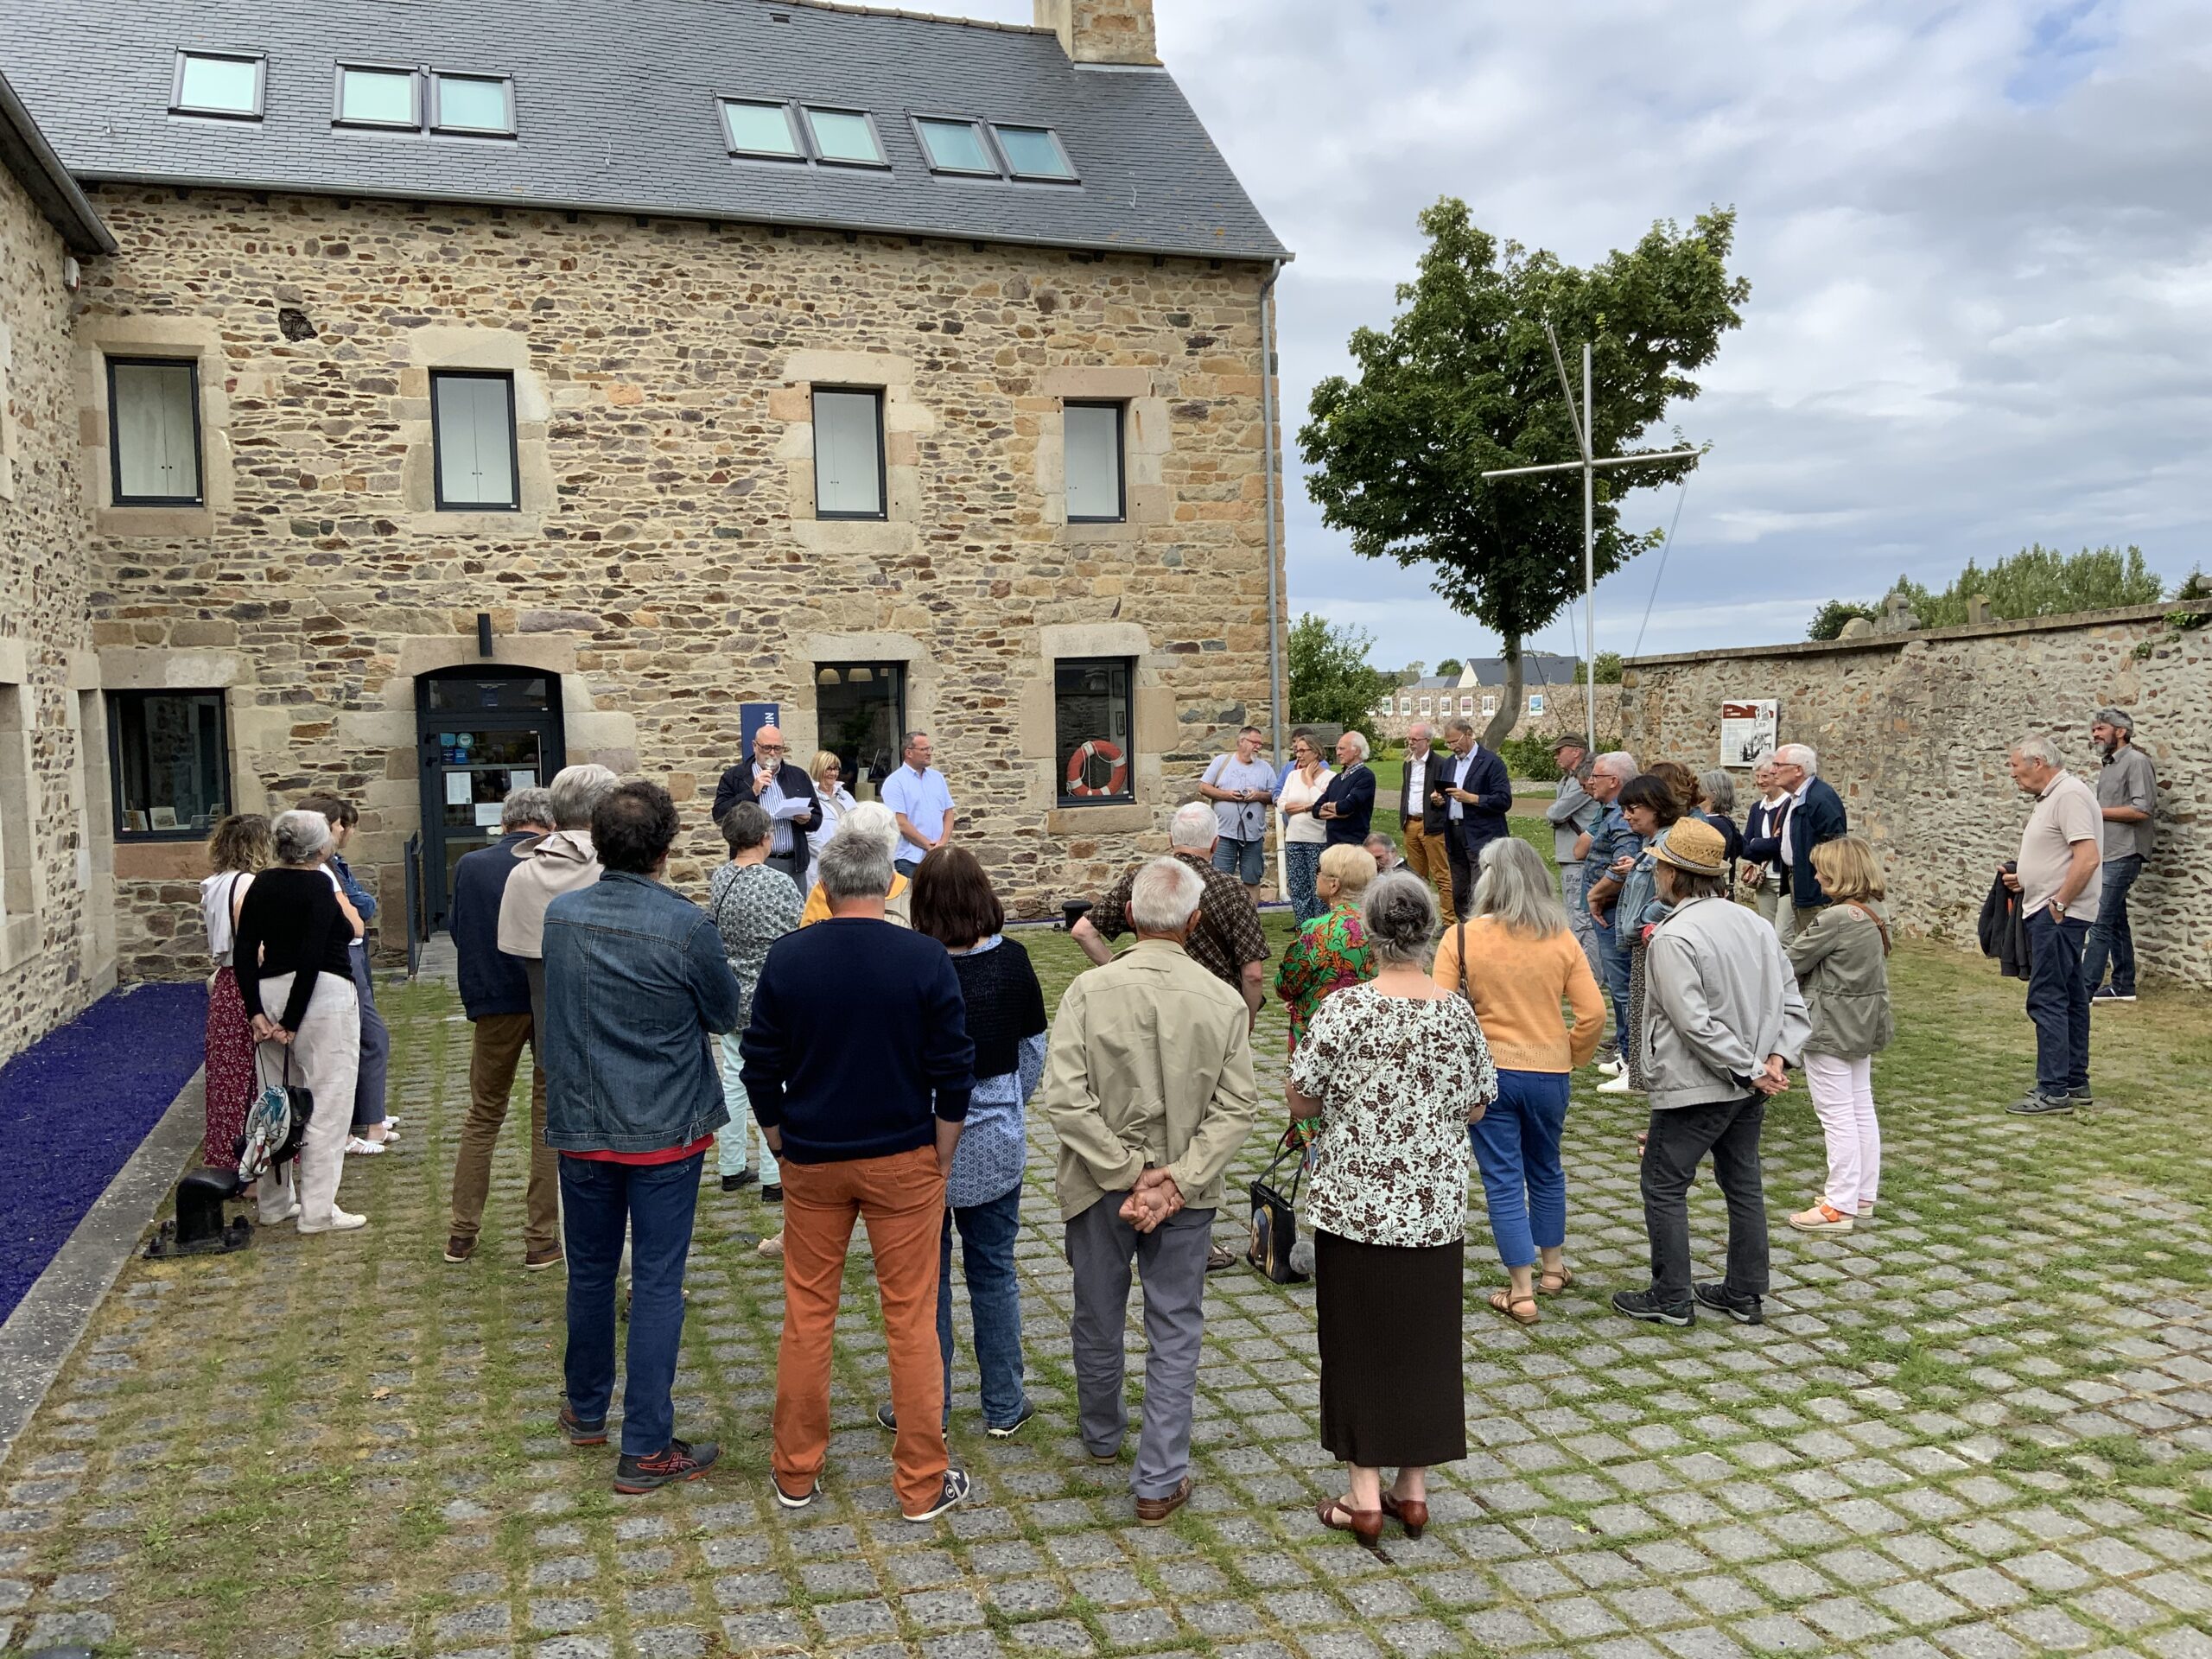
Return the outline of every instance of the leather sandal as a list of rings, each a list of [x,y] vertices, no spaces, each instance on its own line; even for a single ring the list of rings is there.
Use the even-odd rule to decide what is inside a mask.
[[[1575,1281],[1572,1269],[1563,1265],[1556,1270],[1544,1269],[1539,1273],[1537,1287],[1541,1294],[1554,1297],[1561,1294]]]
[[[1317,1506],[1317,1516],[1325,1528],[1351,1534],[1364,1548],[1378,1552],[1384,1518],[1383,1510],[1361,1510],[1351,1508],[1346,1500],[1340,1498],[1323,1499]],[[1342,1521],[1332,1517],[1338,1516],[1344,1517]]]
[[[1417,1540],[1421,1538],[1428,1522],[1429,1510],[1426,1500],[1399,1499],[1386,1489],[1382,1493],[1380,1501],[1383,1513],[1400,1522],[1408,1540]]]
[[[1515,1296],[1509,1288],[1491,1292],[1487,1300],[1493,1310],[1525,1326],[1533,1325],[1540,1321],[1541,1315],[1534,1295]],[[1517,1311],[1525,1307],[1526,1313]]]

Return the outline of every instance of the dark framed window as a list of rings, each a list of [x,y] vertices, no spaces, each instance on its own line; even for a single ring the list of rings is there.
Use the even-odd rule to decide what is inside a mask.
[[[886,518],[887,486],[883,427],[883,394],[880,389],[816,388],[812,395],[816,486],[816,517],[823,519],[882,520]]]
[[[723,98],[720,101],[726,145],[732,155],[753,158],[802,162],[807,160],[789,105],[768,100]]]
[[[512,137],[516,130],[514,92],[512,79],[502,76],[437,72],[431,76],[430,126],[438,133],[491,137]]]
[[[113,791],[115,832],[118,841],[201,840],[230,809],[227,731],[224,694],[219,690],[109,692],[110,771]]]
[[[512,374],[502,372],[433,371],[430,378],[436,508],[441,511],[516,511],[519,509],[518,452]]]
[[[107,359],[112,502],[118,505],[199,505],[203,499],[197,362],[192,359],[111,358]]]
[[[1066,512],[1070,523],[1120,522],[1126,518],[1124,464],[1125,406],[1119,403],[1068,403],[1064,405]]]
[[[804,112],[816,159],[825,164],[887,168],[889,165],[872,116],[868,111],[806,105]]]
[[[1054,695],[1056,787],[1058,802],[1062,806],[1134,803],[1133,693],[1135,664],[1133,658],[1062,659],[1054,664]]]
[[[264,112],[265,60],[258,54],[181,52],[178,53],[170,112],[240,120],[259,120]]]
[[[939,173],[997,178],[1001,175],[998,162],[989,149],[980,123],[965,118],[918,115],[912,118],[931,170]]]
[[[423,127],[420,78],[412,68],[366,65],[340,65],[337,68],[335,125],[419,130]]]
[[[1028,181],[1070,183],[1077,181],[1077,170],[1055,130],[1046,128],[994,124],[993,133],[1014,178]]]

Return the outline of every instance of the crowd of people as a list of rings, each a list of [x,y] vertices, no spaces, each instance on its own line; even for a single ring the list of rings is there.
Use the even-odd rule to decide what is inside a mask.
[[[785,1294],[770,1459],[777,1503],[803,1509],[820,1494],[830,1452],[830,1381],[854,1225],[867,1227],[885,1332],[890,1396],[878,1406],[902,1515],[925,1522],[969,1495],[947,1448],[954,1394],[953,1255],[958,1242],[985,1432],[1013,1436],[1032,1418],[1015,1253],[1032,1100],[1051,1126],[1073,1308],[1068,1336],[1083,1445],[1103,1465],[1123,1458],[1128,1300],[1137,1281],[1147,1339],[1145,1407],[1129,1482],[1141,1522],[1161,1524],[1185,1503],[1206,1276],[1240,1260],[1214,1236],[1229,1165],[1262,1122],[1251,1050],[1271,953],[1257,906],[1270,833],[1279,841],[1298,925],[1273,976],[1291,1048],[1279,1146],[1303,1157],[1320,1357],[1322,1440],[1347,1478],[1318,1519],[1376,1548],[1388,1521],[1415,1536],[1427,1523],[1427,1471],[1465,1454],[1460,1328],[1469,1165],[1478,1173],[1503,1278],[1488,1306],[1522,1326],[1572,1285],[1563,1143],[1573,1073],[1589,1065],[1650,1107],[1637,1151],[1651,1274],[1611,1304],[1638,1321],[1762,1320],[1770,1253],[1759,1144],[1767,1104],[1802,1073],[1827,1143],[1827,1178],[1793,1228],[1845,1233],[1875,1213],[1882,1156],[1871,1061],[1892,1037],[1884,871],[1807,746],[1785,744],[1759,763],[1740,824],[1731,776],[1560,741],[1552,868],[1507,828],[1512,782],[1460,719],[1414,730],[1396,801],[1400,837],[1381,835],[1366,739],[1299,732],[1280,770],[1248,727],[1170,819],[1167,855],[1136,863],[1072,925],[1090,962],[1052,1012],[981,861],[967,846],[926,734],[911,733],[880,801],[856,802],[829,753],[800,768],[771,724],[719,782],[714,816],[728,852],[696,905],[666,881],[682,822],[666,790],[587,764],[507,797],[499,839],[457,861],[449,918],[472,1052],[444,1257],[468,1263],[482,1234],[492,1159],[524,1048],[533,1056],[523,1266],[568,1268],[563,1436],[582,1447],[609,1440],[620,1279],[630,1285],[616,1491],[639,1493],[704,1473],[719,1448],[677,1435],[672,1403],[697,1197],[710,1149],[725,1193],[753,1187],[781,1223],[757,1248],[781,1260]],[[338,1201],[346,1160],[392,1146],[387,1054],[364,943],[374,905],[343,860],[354,809],[320,795],[270,819],[237,815],[216,830],[202,899],[211,950],[206,1161],[230,1166],[252,1098],[270,1084],[305,1084],[316,1104],[296,1157],[256,1183],[259,1218],[312,1234],[363,1227]],[[1992,885],[1990,947],[2029,982],[2038,1080],[2016,1112],[2065,1111],[2087,1096],[2089,1007],[2135,991],[2125,903],[2147,843],[2156,785],[2124,712],[2103,709],[2093,730],[2107,764],[2094,791],[2034,737],[2013,747],[2012,775],[2036,799],[2018,855]],[[1686,1193],[1707,1159],[1729,1215],[1725,1274],[1694,1280]],[[871,1040],[850,1040],[852,1007],[866,1009]]]

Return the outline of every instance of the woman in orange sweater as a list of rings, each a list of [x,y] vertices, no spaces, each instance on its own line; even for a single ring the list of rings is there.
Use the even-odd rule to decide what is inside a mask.
[[[1541,1261],[1542,1293],[1555,1296],[1573,1281],[1563,1258],[1567,1188],[1559,1152],[1573,1070],[1592,1059],[1605,1026],[1603,1002],[1586,957],[1571,931],[1541,857],[1526,842],[1507,836],[1484,849],[1470,918],[1445,933],[1433,970],[1438,985],[1460,990],[1474,1008],[1498,1071],[1499,1099],[1469,1132],[1483,1181],[1496,1245],[1511,1283],[1489,1298],[1492,1309],[1523,1325],[1538,1323],[1537,1268]],[[1575,1014],[1571,1030],[1561,1014],[1564,1001]]]

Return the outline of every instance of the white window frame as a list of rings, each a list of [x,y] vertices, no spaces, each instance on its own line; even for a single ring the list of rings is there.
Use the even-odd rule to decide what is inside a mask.
[[[1528,702],[1528,712],[1532,715],[1542,715],[1545,712],[1545,696],[1541,693],[1534,693],[1529,696]]]
[[[1481,713],[1484,718],[1492,716],[1497,713],[1497,698],[1493,695],[1483,697]]]
[[[1410,716],[1412,710],[1412,700],[1410,696],[1401,695],[1397,700],[1397,713],[1401,717]]]

